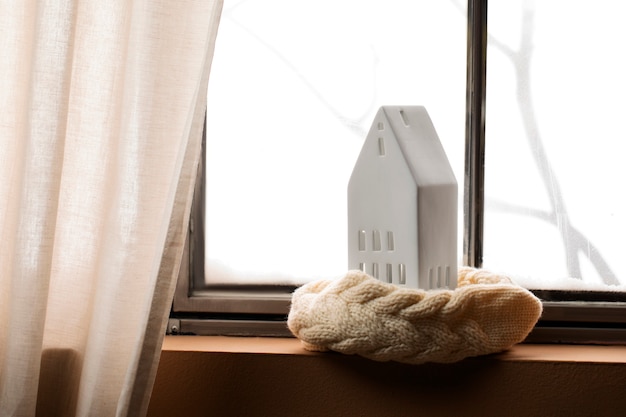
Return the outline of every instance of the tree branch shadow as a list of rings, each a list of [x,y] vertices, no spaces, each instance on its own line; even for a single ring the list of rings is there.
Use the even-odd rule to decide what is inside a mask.
[[[604,258],[600,253],[599,249],[590,241],[585,236],[581,231],[570,225],[570,236],[571,242],[570,246],[576,255],[582,255],[587,257],[606,285],[621,285],[615,274]],[[493,210],[505,213],[534,218],[545,222],[555,227],[558,227],[556,219],[553,213],[544,210],[534,209],[490,198],[487,202],[488,206]]]
[[[534,25],[534,12],[531,7],[524,7],[522,18],[522,34],[520,44],[516,51],[489,34],[489,42],[492,47],[498,50],[512,62],[516,75],[516,81],[517,101],[529,147],[544,187],[548,193],[550,202],[550,210],[545,212],[498,202],[491,203],[501,210],[538,218],[548,222],[558,229],[565,250],[566,266],[569,275],[574,278],[583,279],[580,264],[580,256],[586,256],[594,267],[606,285],[618,285],[619,281],[597,247],[579,230],[572,223],[564,199],[560,183],[547,154],[536,117],[532,92],[530,87],[531,77],[530,69],[533,50],[532,36]]]

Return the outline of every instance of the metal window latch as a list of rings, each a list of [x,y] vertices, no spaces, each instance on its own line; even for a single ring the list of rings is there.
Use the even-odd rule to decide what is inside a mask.
[[[173,319],[169,318],[166,330],[166,335],[175,335],[180,334],[180,320],[178,319]]]

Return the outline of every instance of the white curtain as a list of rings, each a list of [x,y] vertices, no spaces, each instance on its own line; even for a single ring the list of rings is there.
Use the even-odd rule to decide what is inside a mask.
[[[184,241],[206,105],[206,88],[222,0],[0,0],[0,416],[142,416],[147,408]]]

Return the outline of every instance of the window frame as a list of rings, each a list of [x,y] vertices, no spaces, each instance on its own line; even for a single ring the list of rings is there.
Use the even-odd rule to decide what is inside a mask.
[[[199,290],[194,288],[194,283],[204,281],[204,177],[206,132],[202,134],[202,156],[199,166],[186,244],[167,329],[169,334],[292,336],[286,325],[292,292],[298,287],[281,285],[212,285]],[[467,0],[467,59],[465,159],[463,205],[463,264],[478,268],[482,267],[483,251],[485,152],[485,122],[487,51],[487,16],[488,0]],[[526,341],[534,343],[573,343],[626,344],[626,293],[613,293],[531,290],[543,301],[543,314]]]
[[[204,280],[204,237],[205,227],[204,214],[205,194],[204,185],[206,157],[206,131],[203,130],[201,157],[199,162],[186,242],[167,328],[168,334],[231,335],[291,336],[286,324],[286,318],[290,307],[291,293],[298,287],[292,286],[231,285],[207,286],[200,290],[194,288],[194,284]]]

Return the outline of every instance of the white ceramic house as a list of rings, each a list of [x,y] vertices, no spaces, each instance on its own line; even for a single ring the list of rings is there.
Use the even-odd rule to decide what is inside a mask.
[[[380,280],[413,288],[431,289],[440,288],[455,288],[457,279],[457,183],[445,153],[426,109],[421,106],[382,106],[376,115],[353,170],[348,187],[348,252],[349,269],[360,269]]]

